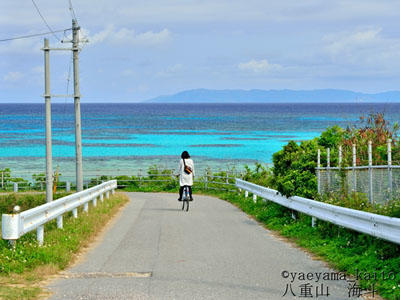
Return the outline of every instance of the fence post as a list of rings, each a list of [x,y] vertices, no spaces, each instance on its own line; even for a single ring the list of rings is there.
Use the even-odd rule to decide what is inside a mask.
[[[18,192],[18,183],[16,182],[14,182],[13,187],[14,192]]]
[[[77,208],[74,208],[72,211],[74,219],[75,218],[79,217],[78,216],[78,212]]]
[[[66,183],[66,192],[70,192],[71,188],[71,184],[68,180]]]
[[[320,173],[320,149],[317,149],[317,182],[318,194],[321,194],[321,190]],[[315,227],[316,222],[316,218],[314,217],[312,217],[312,227]]]
[[[340,144],[339,148],[338,159],[338,164],[339,168],[341,168],[342,162],[342,147]]]
[[[317,180],[318,194],[322,193],[321,192],[321,184],[320,180],[321,182],[320,175],[320,149],[318,149],[317,152]]]
[[[104,200],[104,195],[102,192],[100,195],[100,201],[103,202]]]
[[[256,203],[257,199],[257,195],[253,194],[253,202]]]
[[[369,179],[368,192],[369,202],[372,203],[373,201],[373,193],[372,170],[372,141],[368,141],[368,167]]]
[[[97,205],[97,197],[94,197],[93,202],[92,200],[93,206],[94,207],[98,206]]]
[[[248,196],[248,191],[246,189],[245,194],[246,199]]]
[[[84,212],[88,213],[88,202],[87,202],[85,203],[84,204],[84,209],[83,207]]]
[[[4,189],[4,171],[2,171],[1,180],[2,189]]]
[[[328,190],[331,191],[331,186],[330,169],[330,148],[327,148],[327,178]]]
[[[389,200],[392,199],[393,186],[392,177],[392,159],[391,144],[392,140],[390,139],[388,139],[387,143],[387,147],[388,165],[388,182],[389,196]]]
[[[43,182],[40,182],[40,190],[43,191]]]
[[[206,173],[204,180],[206,182],[204,183],[205,187],[205,190],[208,190],[208,177]]]
[[[354,144],[352,144],[352,149],[353,163],[353,167],[352,171],[353,175],[353,191],[356,192],[357,188],[357,184],[356,167],[356,145]]]

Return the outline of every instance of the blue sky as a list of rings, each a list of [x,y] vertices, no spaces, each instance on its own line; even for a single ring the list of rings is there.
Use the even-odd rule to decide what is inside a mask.
[[[113,101],[118,102],[139,101],[158,96],[196,88],[225,89],[304,89],[337,88],[365,92],[377,92],[400,89],[400,1],[389,0],[381,1],[362,0],[340,1],[308,0],[304,1],[232,0],[150,0],[146,1],[118,0],[83,0],[72,2],[84,35],[91,41],[80,54],[81,84],[82,102],[98,102]],[[41,102],[43,91],[43,37],[0,43],[0,102]],[[0,1],[0,39],[48,31],[31,1]],[[43,15],[54,30],[69,28],[72,24],[67,0],[35,0]],[[54,94],[66,94],[70,53],[51,52],[51,89]],[[54,37],[49,36],[51,46],[63,46]],[[55,103],[73,100],[54,99]]]

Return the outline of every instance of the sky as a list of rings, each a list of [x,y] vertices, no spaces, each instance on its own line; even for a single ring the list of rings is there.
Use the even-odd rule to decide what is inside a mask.
[[[80,53],[80,79],[82,102],[135,102],[197,88],[220,89],[290,89],[303,90],[329,88],[342,89],[371,93],[400,89],[400,1],[396,0],[306,0],[302,1],[294,0],[273,1],[269,0],[112,0],[72,0],[73,8],[84,37],[88,39]],[[42,102],[44,89],[43,54],[43,37],[0,42],[0,102]],[[0,39],[8,38],[49,31],[34,6],[32,0],[0,1]],[[72,78],[68,85],[71,63],[71,54],[67,51],[52,51],[51,56],[51,93],[61,95],[72,92]],[[71,27],[71,14],[68,0],[34,0],[42,15],[53,30],[63,30]],[[69,47],[69,43],[61,43],[52,35],[48,35],[52,47]],[[71,31],[57,33],[58,38],[69,40]],[[72,99],[54,98],[54,102],[72,102]]]

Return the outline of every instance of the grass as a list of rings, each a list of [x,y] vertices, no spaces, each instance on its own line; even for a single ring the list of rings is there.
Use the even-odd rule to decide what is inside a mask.
[[[364,289],[374,288],[384,299],[396,300],[400,299],[400,246],[395,244],[353,231],[319,220],[316,227],[311,227],[311,217],[299,213],[297,220],[292,219],[290,210],[271,202],[265,202],[258,200],[255,204],[250,197],[246,198],[242,195],[229,193],[207,192],[231,203],[253,217],[268,228],[277,232],[327,262],[332,267],[341,272],[345,272],[349,275],[364,274],[359,280],[359,285]],[[394,274],[396,278],[387,278],[390,271]],[[376,273],[378,278],[365,278]],[[384,279],[382,274],[386,274]]]
[[[34,231],[25,235],[18,240],[15,249],[11,249],[8,245],[7,241],[0,240],[0,299],[35,299],[43,293],[43,289],[40,286],[40,281],[57,272],[64,269],[71,264],[79,251],[88,245],[96,235],[128,199],[126,195],[118,193],[103,202],[97,201],[97,207],[89,206],[89,213],[87,214],[79,210],[77,219],[74,219],[70,213],[64,216],[64,229],[57,229],[55,221],[50,222],[45,225],[45,236],[43,246],[38,246],[36,239],[36,232]],[[35,201],[40,201],[39,195],[34,195]]]

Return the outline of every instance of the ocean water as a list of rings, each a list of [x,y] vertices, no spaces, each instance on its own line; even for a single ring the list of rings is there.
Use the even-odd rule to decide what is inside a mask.
[[[106,172],[114,173],[119,170],[122,174],[132,170],[144,169],[153,164],[169,167],[175,166],[182,151],[187,150],[203,169],[208,166],[223,168],[259,162],[267,164],[272,162],[272,154],[280,149],[290,140],[298,141],[312,139],[328,127],[336,124],[344,127],[360,124],[359,117],[382,111],[392,124],[400,118],[400,104],[391,103],[383,104],[238,104],[116,104],[81,104],[84,168],[87,173]],[[44,171],[45,141],[45,117],[44,104],[0,104],[0,167],[10,167],[16,171]],[[72,104],[52,104],[53,148],[54,166],[60,165],[61,171],[66,174],[74,172],[74,109]]]

